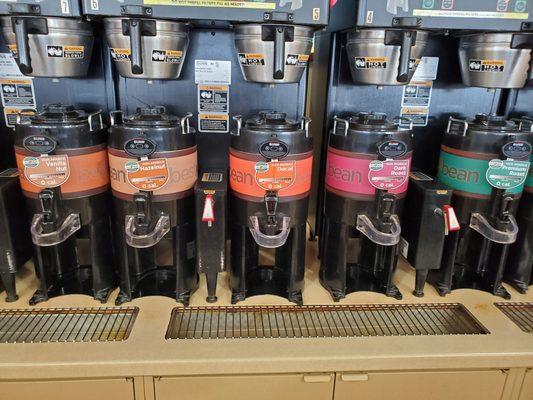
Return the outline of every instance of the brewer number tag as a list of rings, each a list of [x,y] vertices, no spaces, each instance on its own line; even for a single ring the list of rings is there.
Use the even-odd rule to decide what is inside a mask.
[[[70,169],[68,157],[67,155],[53,155],[45,156],[34,157],[28,156],[23,159],[24,171],[24,176],[34,185],[43,188],[50,188],[59,187],[67,181],[70,175]]]
[[[91,9],[97,11],[99,10],[99,0],[91,0]]]
[[[63,14],[70,14],[69,1],[70,0],[61,0],[61,10]]]
[[[160,159],[152,159],[137,161],[132,160],[126,162],[125,166],[128,182],[134,187],[139,190],[146,191],[155,191],[163,188],[169,179],[169,171],[166,159],[162,158]]]
[[[265,190],[269,190],[280,191],[289,188],[294,183],[296,175],[295,161],[276,161],[274,162],[257,162],[255,165],[255,179],[258,186]]]

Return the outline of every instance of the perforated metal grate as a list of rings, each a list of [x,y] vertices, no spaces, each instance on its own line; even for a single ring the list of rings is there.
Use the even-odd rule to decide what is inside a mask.
[[[302,338],[335,337],[398,336],[425,335],[472,335],[489,333],[468,311],[462,304],[440,304],[408,305],[346,305],[324,306],[264,306],[202,307],[174,308],[166,335],[166,339],[218,339],[241,338]]]
[[[495,303],[495,306],[499,309],[510,319],[523,331],[527,333],[533,333],[533,303],[516,302],[514,303]]]
[[[138,307],[117,308],[112,307],[108,308],[69,308],[0,310],[0,343],[24,343],[47,342],[81,342],[122,341],[128,338],[138,313]]]

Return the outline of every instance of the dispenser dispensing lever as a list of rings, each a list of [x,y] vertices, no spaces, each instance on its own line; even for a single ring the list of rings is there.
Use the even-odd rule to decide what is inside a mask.
[[[267,191],[265,194],[264,198],[268,223],[271,223],[276,224],[277,220],[276,214],[277,210],[278,202],[278,195],[276,191]]]
[[[160,215],[155,224],[153,222],[153,214],[151,193],[147,192],[141,192],[134,195],[134,202],[136,207],[136,211],[135,215],[127,215],[125,218],[125,225],[126,243],[130,246],[136,248],[147,248],[156,245],[170,230],[170,219],[168,215],[164,214]]]

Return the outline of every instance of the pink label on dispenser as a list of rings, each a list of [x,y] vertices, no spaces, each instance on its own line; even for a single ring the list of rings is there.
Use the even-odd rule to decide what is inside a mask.
[[[390,193],[399,194],[406,192],[408,185],[408,176],[411,159],[383,161],[383,164],[379,170],[376,161],[368,158],[355,157],[345,151],[345,155],[341,155],[341,151],[329,148],[326,169],[326,185],[333,189],[354,194],[363,195],[374,195],[377,187],[384,190],[389,190]],[[370,164],[373,163],[374,171],[371,171]]]

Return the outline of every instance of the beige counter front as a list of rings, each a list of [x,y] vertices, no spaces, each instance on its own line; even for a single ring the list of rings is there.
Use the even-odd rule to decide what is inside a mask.
[[[436,394],[434,387],[462,389],[462,394],[452,398],[499,398],[533,399],[533,335],[522,331],[493,305],[502,299],[474,290],[459,290],[444,298],[439,297],[434,289],[427,285],[425,298],[419,299],[412,295],[414,275],[408,265],[402,264],[397,273],[398,285],[404,296],[403,303],[457,302],[463,304],[490,333],[486,335],[355,337],[347,338],[277,339],[164,340],[171,310],[178,305],[170,298],[152,297],[138,299],[129,304],[138,306],[140,310],[130,337],[122,342],[0,344],[0,399],[4,400],[3,392],[14,396],[9,399],[26,399],[20,388],[45,394],[58,388],[50,380],[61,380],[62,396],[69,393],[68,379],[91,379],[88,393],[92,396],[100,395],[90,390],[116,391],[125,385],[125,398],[130,398],[130,388],[135,388],[135,399],[171,399],[176,390],[197,393],[189,399],[230,398],[230,392],[253,388],[253,399],[262,399],[261,390],[270,393],[269,399],[284,398],[275,388],[292,387],[299,394],[290,398],[332,398],[329,389],[334,387],[335,399],[377,399],[398,387],[395,398],[402,399],[402,392],[412,392],[407,398],[452,399],[449,389],[443,390],[442,396]],[[304,304],[334,304],[328,294],[318,283],[316,249],[311,245],[304,294]],[[19,302],[8,304],[0,297],[0,308],[26,308],[36,284],[28,268],[18,284]],[[37,307],[97,307],[101,304],[85,296],[64,296],[42,303]],[[349,295],[342,303],[395,303],[399,301],[378,294],[362,292]],[[218,301],[214,306],[229,305],[230,297],[225,275],[220,275]],[[258,296],[239,305],[274,304],[289,304],[286,300],[271,296]],[[206,289],[203,280],[199,290],[192,296],[191,305],[205,305]],[[533,291],[524,296],[511,289],[513,301],[533,301]],[[217,388],[214,397],[201,392],[209,387]],[[434,394],[424,398],[424,385]],[[300,387],[292,385],[301,382],[315,385]],[[357,386],[357,396],[353,398],[351,386]],[[34,380],[40,381],[39,386],[26,384]],[[116,290],[108,304],[113,305]],[[231,399],[240,399],[239,395],[233,394]],[[77,400],[86,399],[75,394]],[[414,396],[410,387],[419,394]]]

